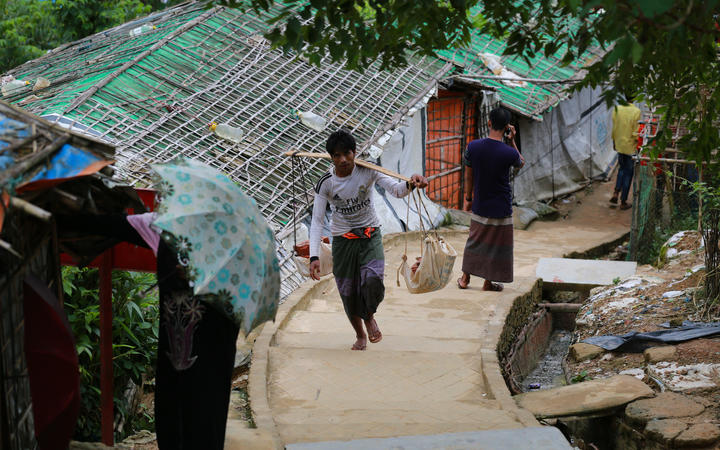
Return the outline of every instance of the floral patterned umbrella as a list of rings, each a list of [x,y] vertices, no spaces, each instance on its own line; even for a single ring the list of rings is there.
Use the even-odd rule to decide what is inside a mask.
[[[274,235],[252,199],[225,175],[208,166],[189,159],[182,159],[166,164],[153,165],[159,181],[160,204],[154,225],[168,233],[162,233],[178,252],[181,262],[188,266],[194,293],[203,300],[215,304],[237,323],[246,334],[260,323],[274,319],[278,304],[280,285],[280,277]]]

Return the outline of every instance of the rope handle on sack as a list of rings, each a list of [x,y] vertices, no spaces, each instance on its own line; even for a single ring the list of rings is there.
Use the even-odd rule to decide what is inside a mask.
[[[428,219],[428,223],[431,223],[429,212],[422,199],[419,189],[414,189],[410,191],[410,195],[415,203],[419,219],[422,234],[421,241],[421,258],[425,257],[424,252],[425,248],[422,244],[429,233],[429,232],[425,230],[422,214],[422,210],[424,210]],[[408,237],[406,232],[405,243],[405,249],[402,258],[403,262],[407,264]],[[406,226],[409,226],[410,198],[407,201],[406,222]],[[402,262],[398,267],[396,273],[396,283],[399,288],[400,285],[399,277],[402,266]],[[435,236],[439,241],[439,237],[434,229]]]

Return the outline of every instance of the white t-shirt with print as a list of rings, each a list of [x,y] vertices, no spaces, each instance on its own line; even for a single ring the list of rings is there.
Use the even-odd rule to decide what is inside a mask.
[[[310,256],[318,256],[322,230],[327,204],[330,203],[331,211],[330,228],[332,236],[340,236],[356,228],[373,227],[380,227],[380,222],[375,212],[372,192],[375,182],[392,195],[399,198],[407,195],[410,191],[405,181],[399,181],[379,172],[356,164],[351,174],[345,177],[337,177],[334,167],[320,178],[315,187],[316,194],[314,201],[310,235]]]

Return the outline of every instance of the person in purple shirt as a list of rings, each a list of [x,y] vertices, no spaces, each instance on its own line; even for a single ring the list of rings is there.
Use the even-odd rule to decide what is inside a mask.
[[[472,212],[469,236],[464,250],[462,270],[462,275],[457,281],[458,287],[465,290],[468,286],[471,274],[485,279],[483,290],[500,291],[504,288],[499,282],[513,282],[513,246],[512,193],[509,176],[511,168],[521,169],[525,162],[515,143],[515,128],[510,124],[511,114],[506,109],[499,107],[490,111],[489,124],[490,132],[487,138],[471,141],[465,150],[464,161],[466,166],[465,177],[465,186],[473,189],[466,193],[464,209]],[[510,145],[504,143],[506,138]]]

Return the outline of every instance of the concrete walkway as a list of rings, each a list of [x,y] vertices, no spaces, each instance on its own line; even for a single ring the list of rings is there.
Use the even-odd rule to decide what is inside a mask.
[[[253,448],[262,448],[266,444],[282,448],[284,444],[538,427],[538,423],[529,411],[518,408],[505,385],[497,360],[496,349],[506,316],[515,299],[529,292],[536,283],[535,268],[540,257],[560,257],[576,251],[584,251],[617,239],[629,231],[630,211],[610,210],[607,205],[611,187],[607,182],[587,196],[579,195],[581,202],[568,218],[552,222],[536,222],[528,230],[515,232],[515,281],[499,293],[481,291],[482,279],[473,278],[468,290],[458,290],[454,280],[459,277],[467,231],[440,231],[459,253],[452,282],[442,290],[425,294],[409,294],[404,286],[396,287],[395,274],[408,238],[410,259],[420,255],[418,237],[415,233],[386,237],[386,296],[376,316],[384,337],[381,343],[368,345],[367,351],[349,351],[355,336],[345,316],[333,279],[305,283],[281,306],[276,323],[266,325],[255,343],[249,382],[249,394],[257,430],[253,431]],[[228,429],[228,447],[250,444]]]

